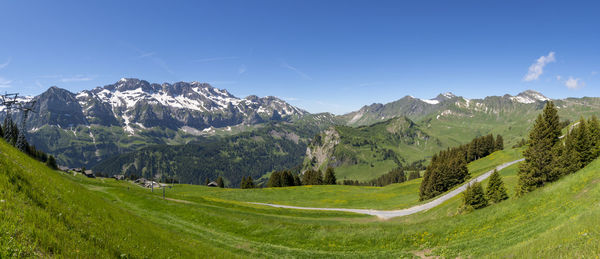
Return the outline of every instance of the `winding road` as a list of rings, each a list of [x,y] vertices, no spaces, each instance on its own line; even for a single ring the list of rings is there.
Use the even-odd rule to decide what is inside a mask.
[[[280,208],[308,210],[333,211],[350,212],[371,215],[379,217],[381,219],[387,219],[409,215],[433,208],[464,191],[469,184],[482,181],[489,177],[495,169],[499,171],[514,164],[524,161],[524,159],[520,159],[514,161],[508,162],[498,166],[493,170],[491,170],[473,179],[459,187],[449,192],[430,202],[404,209],[396,210],[381,210],[359,209],[335,208],[325,208],[303,207],[292,206],[250,202],[253,204],[262,205]]]

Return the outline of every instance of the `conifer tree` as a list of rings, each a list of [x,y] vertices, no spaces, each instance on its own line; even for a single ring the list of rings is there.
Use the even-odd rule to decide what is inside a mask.
[[[463,210],[469,211],[475,209],[486,207],[488,205],[488,201],[486,197],[482,186],[480,182],[476,182],[468,185],[466,189],[463,193]]]
[[[57,168],[58,170],[58,167],[55,159],[54,156],[50,155],[49,157],[48,155],[48,158],[46,162],[46,165],[52,169],[56,170]]]
[[[247,188],[255,188],[256,186],[251,176],[247,176],[249,177],[246,180],[246,184]]]
[[[490,134],[485,137],[485,152],[483,156],[482,157],[486,156],[494,152],[495,150],[495,143],[496,145],[494,138],[492,134]]]
[[[303,177],[302,182],[305,185],[319,185],[323,184],[323,180],[321,171],[309,170],[305,172]]]
[[[241,183],[240,182],[240,187],[241,189],[245,189],[247,188],[247,184],[246,177],[244,176],[242,176]]]
[[[207,186],[210,182],[211,181],[207,178],[205,178],[205,186]]]
[[[282,187],[281,184],[281,173],[276,171],[272,173],[267,184],[268,187]]]
[[[574,148],[578,155],[580,167],[581,168],[588,164],[593,160],[592,141],[588,132],[588,127],[586,121],[582,118],[581,118],[578,125],[573,129],[574,143]]]
[[[487,197],[489,201],[493,203],[497,203],[506,199],[508,199],[508,195],[505,187],[500,175],[497,170],[494,170],[489,179],[488,185],[487,188]]]
[[[503,138],[502,136],[498,134],[496,138],[495,145],[495,149],[496,151],[501,150],[505,149],[504,148]]]
[[[477,159],[477,149],[476,142],[474,139],[468,146],[467,156],[467,160],[469,161],[473,161]]]
[[[553,162],[553,147],[558,141],[561,133],[559,117],[556,108],[551,100],[546,105],[542,113],[538,116],[532,129],[529,135],[529,146],[523,153],[525,160],[519,167],[519,186],[517,191],[519,195],[523,194],[543,185],[547,180],[552,171]]]
[[[600,155],[600,123],[595,115],[593,115],[590,119],[588,123],[588,127],[590,136],[591,145],[593,146],[592,149],[592,158],[594,159],[599,157]]]
[[[324,183],[330,185],[335,185],[337,182],[335,173],[333,168],[332,167],[328,167],[326,170],[325,176]]]
[[[296,174],[294,176],[294,186],[301,186],[302,184],[300,177]]]
[[[218,177],[216,182],[219,188],[224,188],[224,182],[222,177],[220,176]]]

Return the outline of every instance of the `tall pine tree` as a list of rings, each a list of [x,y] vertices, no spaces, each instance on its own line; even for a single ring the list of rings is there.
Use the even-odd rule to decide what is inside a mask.
[[[520,195],[531,191],[547,182],[548,178],[552,171],[553,161],[553,147],[558,142],[561,131],[559,118],[557,110],[552,101],[549,101],[546,105],[542,113],[537,118],[533,127],[529,135],[529,146],[523,153],[525,160],[519,167],[519,186],[517,192]]]
[[[495,145],[495,149],[496,151],[501,150],[505,149],[504,148],[503,138],[502,136],[498,134],[496,138]]]
[[[487,188],[487,197],[489,201],[493,203],[497,203],[502,201],[508,199],[508,195],[505,187],[500,175],[497,170],[494,170],[489,179],[488,185]]]
[[[217,179],[216,184],[217,182],[218,187],[223,188],[224,188],[224,182],[222,177],[220,175]]]
[[[593,147],[589,132],[588,131],[588,127],[585,119],[581,118],[578,124],[574,127],[572,132],[574,139],[574,148],[578,155],[579,164],[581,168],[589,163],[593,160]]]
[[[326,170],[324,181],[324,184],[331,185],[335,185],[337,182],[335,172],[333,168],[332,167],[328,167]]]
[[[592,156],[594,159],[600,156],[600,123],[595,115],[593,115],[589,121],[588,123],[588,127],[590,136],[590,140],[592,144]]]

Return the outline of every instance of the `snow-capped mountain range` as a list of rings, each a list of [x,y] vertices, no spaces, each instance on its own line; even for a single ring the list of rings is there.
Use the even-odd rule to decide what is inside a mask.
[[[357,111],[340,116],[347,121],[349,125],[368,125],[376,122],[393,118],[399,116],[407,116],[412,119],[418,119],[424,116],[429,116],[433,114],[438,118],[448,115],[457,114],[462,114],[476,112],[492,112],[496,113],[502,110],[508,110],[513,111],[531,106],[534,107],[551,99],[538,92],[531,90],[527,90],[514,96],[507,94],[503,96],[489,96],[482,99],[469,99],[461,96],[457,96],[450,92],[440,94],[436,97],[431,99],[421,99],[408,95],[396,101],[385,104],[376,103],[363,107]],[[565,100],[556,100],[566,105]]]
[[[92,90],[85,90],[75,94],[63,89],[52,87],[40,95],[33,98],[38,104],[38,112],[31,115],[28,121],[28,128],[33,131],[45,125],[56,126],[66,128],[82,125],[120,126],[129,134],[134,134],[139,131],[157,126],[173,129],[201,130],[213,127],[223,127],[241,124],[254,124],[274,120],[289,120],[303,116],[308,113],[273,96],[260,98],[252,95],[242,99],[230,94],[227,90],[215,88],[206,83],[194,82],[184,82],[156,84],[142,80],[122,78],[114,84],[98,87]]]

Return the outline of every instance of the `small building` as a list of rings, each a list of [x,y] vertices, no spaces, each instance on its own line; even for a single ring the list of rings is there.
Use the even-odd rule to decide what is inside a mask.
[[[212,181],[206,185],[209,187],[218,187],[218,185],[215,181]]]
[[[112,179],[113,178],[116,180],[124,180],[125,178],[125,176],[123,175],[113,175]]]
[[[59,170],[66,172],[70,171],[69,170],[69,167],[65,166],[58,166]]]
[[[95,176],[92,171],[93,170],[86,170],[82,172],[82,174],[89,178],[95,178]]]

